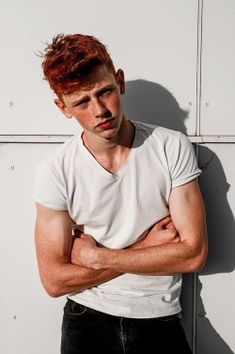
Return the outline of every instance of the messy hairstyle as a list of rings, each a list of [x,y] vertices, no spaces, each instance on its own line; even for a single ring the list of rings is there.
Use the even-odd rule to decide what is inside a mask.
[[[47,44],[45,51],[42,55],[43,57],[43,61],[42,66],[44,75],[44,79],[48,81],[51,88],[60,98],[64,94],[70,94],[76,91],[86,80],[88,75],[92,73],[97,66],[104,65],[115,74],[115,69],[111,58],[105,46],[96,38],[92,36],[79,34],[67,35],[59,34],[54,37],[51,44]]]

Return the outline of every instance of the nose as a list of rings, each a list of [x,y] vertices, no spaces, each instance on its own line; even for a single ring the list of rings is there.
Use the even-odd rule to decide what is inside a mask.
[[[95,99],[93,102],[93,111],[96,118],[97,116],[97,118],[105,116],[107,113],[107,108],[102,100],[99,99]]]

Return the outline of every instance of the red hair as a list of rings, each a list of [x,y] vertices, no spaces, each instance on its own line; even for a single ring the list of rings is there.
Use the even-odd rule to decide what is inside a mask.
[[[92,36],[79,34],[67,35],[59,34],[54,37],[51,44],[48,44],[43,55],[44,59],[42,65],[44,75],[44,79],[48,81],[50,86],[56,94],[60,97],[64,94],[70,94],[78,90],[81,84],[85,83],[88,75],[92,73],[97,66],[104,65],[115,74],[115,69],[111,58],[105,46],[96,38]]]

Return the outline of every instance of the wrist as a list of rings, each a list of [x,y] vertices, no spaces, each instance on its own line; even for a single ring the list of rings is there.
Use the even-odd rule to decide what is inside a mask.
[[[89,259],[90,267],[97,270],[102,269],[102,265],[101,263],[102,257],[101,252],[102,254],[102,249],[98,247],[91,249],[90,252]]]

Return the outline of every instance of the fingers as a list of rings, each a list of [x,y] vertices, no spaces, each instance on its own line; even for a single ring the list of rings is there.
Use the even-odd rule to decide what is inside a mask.
[[[177,232],[177,231],[173,223],[174,222],[168,222],[170,223],[166,225],[166,229],[176,232]]]
[[[165,228],[169,230],[170,230],[174,229],[174,225],[172,221],[169,222],[169,223],[165,225]]]
[[[94,241],[93,237],[91,235],[87,234],[81,233],[80,238],[81,239]]]
[[[86,234],[81,231],[77,229],[75,229],[73,233],[73,237],[76,238],[80,238],[80,239],[84,238],[82,239],[88,238],[90,237],[91,239],[91,235]]]
[[[169,227],[172,223],[173,226],[173,224],[172,220],[170,216],[168,216],[158,222],[157,224],[160,229],[164,229],[169,228]]]
[[[163,229],[167,229],[175,232],[176,234],[177,232],[177,231],[170,216],[165,217],[167,218],[162,219],[159,223],[160,228]]]
[[[176,243],[174,242],[179,242],[180,240],[180,238],[178,234],[177,233],[177,232],[169,230],[166,230],[165,233],[165,241],[166,243],[171,242]]]
[[[180,238],[181,237],[177,236],[171,241],[174,243],[180,242]]]

